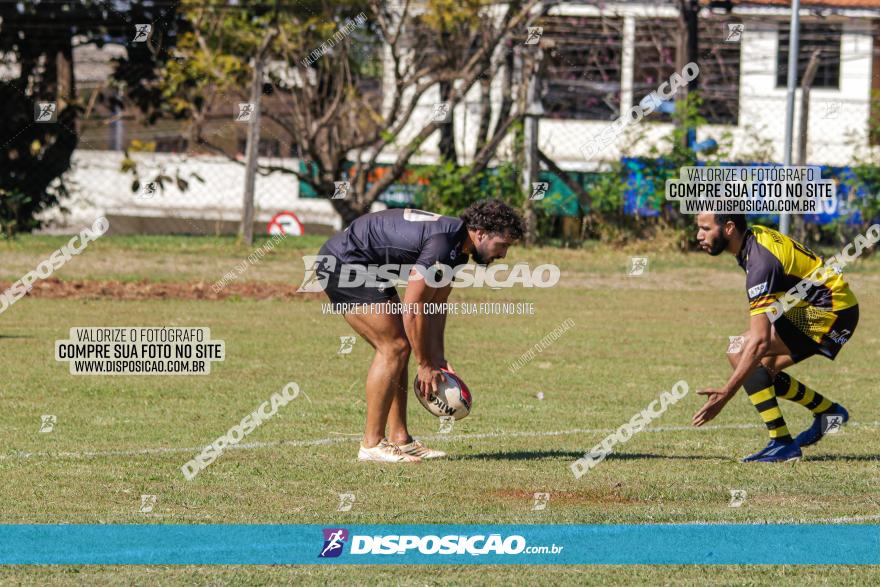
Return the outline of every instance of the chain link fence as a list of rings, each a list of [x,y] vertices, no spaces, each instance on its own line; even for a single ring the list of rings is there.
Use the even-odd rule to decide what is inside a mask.
[[[90,43],[73,49],[77,96],[83,107],[77,130],[79,142],[65,177],[69,192],[60,204],[40,214],[45,231],[72,231],[91,223],[98,214],[109,215],[115,231],[134,233],[230,234],[236,231],[241,218],[245,176],[247,86],[227,93],[199,124],[199,137],[194,137],[191,120],[160,119],[148,122],[142,113],[125,106],[110,81],[115,59],[123,58],[125,49],[108,42],[101,49]],[[658,101],[649,96],[681,71],[683,26],[675,4],[630,3],[617,5],[561,3],[533,23],[537,27],[522,49],[540,51],[538,148],[542,154],[575,179],[587,193],[612,164],[660,156],[669,151],[675,125],[674,100]],[[689,85],[703,100],[691,144],[699,160],[703,155],[742,164],[783,162],[789,14],[784,9],[743,5],[730,12],[702,9],[698,26],[697,76]],[[814,60],[807,118],[804,114],[799,91],[795,111],[794,163],[825,166],[840,171],[874,157],[876,102],[871,98],[878,83],[875,14],[862,9],[859,13],[805,14],[802,20],[798,83]],[[255,234],[266,233],[270,220],[281,212],[294,212],[309,232],[333,232],[343,225],[327,194],[316,194],[286,170],[305,170],[299,147],[283,123],[295,108],[270,92],[265,95],[259,164],[279,171],[257,174]],[[586,212],[584,203],[546,165],[540,176],[552,184],[543,203],[551,216],[578,217]],[[458,151],[465,163],[477,130],[467,123],[468,113],[480,107],[479,97],[471,93],[456,109]],[[652,108],[595,149],[585,153],[585,144],[607,132],[611,123],[647,100]],[[399,181],[382,197],[386,205],[412,204],[413,186]],[[429,164],[439,162],[436,141],[428,141],[416,161]],[[511,136],[499,150],[495,165],[516,156]],[[432,99],[424,101],[413,118],[414,125],[431,116]],[[8,59],[0,75],[5,81],[15,76],[17,66]],[[382,93],[380,80],[371,91]],[[624,213],[638,210],[625,204]],[[636,173],[626,181],[640,181]]]
[[[671,77],[684,75],[678,52],[682,25],[672,9],[647,17],[635,10],[600,16],[558,16],[549,19],[542,40],[544,67],[543,105],[546,116],[540,120],[540,149],[575,178],[589,195],[604,173],[622,166],[626,185],[626,213],[656,214],[657,193],[642,171],[646,161],[668,156],[672,150],[676,120],[673,101],[661,102],[651,96],[669,89]],[[784,163],[789,15],[784,10],[758,9],[723,14],[702,10],[698,26],[697,76],[685,86],[701,99],[689,144],[697,161],[710,160],[744,165]],[[876,97],[878,57],[875,20],[864,12],[860,17],[802,15],[792,163],[821,166],[824,172],[845,181],[853,179],[853,165],[876,165]],[[804,218],[809,222],[825,224],[840,219],[861,221],[855,199],[874,195],[843,186],[841,203],[834,211]],[[587,207],[548,170],[541,177],[552,184],[546,199],[564,213],[587,212]],[[579,34],[580,50],[574,51],[567,37]],[[615,129],[612,122],[622,117],[626,123]],[[803,86],[808,85],[808,102],[803,102]],[[812,68],[812,83],[805,74]],[[653,201],[654,211],[644,204]]]

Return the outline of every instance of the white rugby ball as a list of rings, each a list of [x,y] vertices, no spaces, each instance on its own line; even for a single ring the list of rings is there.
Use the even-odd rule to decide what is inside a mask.
[[[417,377],[414,382],[414,390],[418,399],[425,409],[438,418],[450,416],[457,420],[464,418],[469,414],[472,404],[472,396],[466,384],[457,376],[443,369],[446,380],[440,383],[436,394],[430,390],[425,398],[419,391],[419,383]]]

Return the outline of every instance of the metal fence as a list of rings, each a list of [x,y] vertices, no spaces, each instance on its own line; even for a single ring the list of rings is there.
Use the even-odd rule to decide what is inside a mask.
[[[66,176],[71,195],[59,206],[42,214],[47,230],[70,230],[91,222],[98,213],[115,215],[117,230],[132,232],[230,233],[241,218],[246,124],[241,124],[239,104],[247,102],[248,87],[229,93],[201,124],[201,136],[211,138],[211,148],[193,142],[192,121],[163,119],[148,124],[137,110],[122,107],[109,80],[113,70],[112,59],[125,54],[125,49],[109,43],[99,50],[93,44],[74,49],[76,84],[83,111],[77,131],[79,143]],[[612,162],[626,158],[655,156],[667,149],[674,125],[669,103],[651,102],[654,111],[629,124],[599,149],[585,155],[584,146],[680,71],[680,25],[672,2],[658,7],[649,3],[606,6],[598,1],[592,5],[562,3],[536,22],[538,39],[520,49],[541,51],[542,66],[538,77],[542,112],[538,126],[538,148],[564,170],[583,174],[578,178],[586,186]],[[699,27],[698,75],[693,84],[702,98],[704,123],[696,128],[693,146],[740,162],[780,163],[783,159],[788,18],[785,9],[754,8],[725,13],[703,10]],[[877,47],[874,21],[867,15],[804,16],[798,67],[802,77],[815,52],[817,63],[805,120],[799,98],[795,118],[795,162],[800,137],[805,141],[805,164],[841,167],[874,155],[872,127],[876,106],[872,98]],[[256,187],[257,233],[267,230],[267,222],[281,211],[294,211],[310,231],[332,231],[342,225],[326,194],[315,194],[281,171],[258,176]],[[267,96],[260,148],[261,166],[303,170],[296,139],[284,129],[283,120],[294,107],[279,97]],[[470,95],[456,109],[458,154],[466,163],[475,129],[467,124],[468,113],[479,107],[478,96]],[[403,205],[412,197],[412,186],[395,185],[383,197],[388,205]],[[436,144],[428,142],[419,162],[437,162]],[[578,202],[555,206],[553,214],[578,215]],[[426,100],[413,116],[414,123],[429,118],[432,104]],[[512,141],[506,140],[495,163],[511,156]],[[2,76],[8,81],[15,69],[7,64]],[[551,191],[566,192],[562,182],[555,182]]]

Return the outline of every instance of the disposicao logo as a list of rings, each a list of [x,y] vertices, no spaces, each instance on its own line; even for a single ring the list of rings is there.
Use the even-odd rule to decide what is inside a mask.
[[[324,541],[322,550],[318,558],[334,558],[340,556],[343,550],[344,543],[348,540],[349,534],[348,530],[340,528],[335,528],[327,529],[323,529]]]
[[[497,533],[472,535],[412,535],[408,534],[378,535],[368,535],[350,534],[346,528],[323,529],[324,544],[318,558],[335,558],[341,556],[346,543],[350,543],[348,551],[350,555],[468,555],[472,556],[491,555],[559,555],[565,546],[550,545],[528,546],[525,537],[518,535],[503,536]]]

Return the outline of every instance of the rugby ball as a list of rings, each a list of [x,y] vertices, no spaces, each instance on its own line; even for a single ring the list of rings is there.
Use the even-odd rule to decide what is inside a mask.
[[[433,391],[429,391],[426,398],[419,391],[419,384],[417,376],[414,382],[414,390],[418,399],[425,409],[438,418],[451,416],[456,420],[460,420],[469,414],[472,404],[472,396],[466,384],[457,376],[444,369],[442,370],[447,380],[440,383],[436,395]]]

